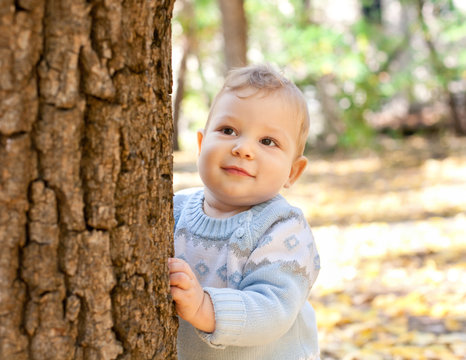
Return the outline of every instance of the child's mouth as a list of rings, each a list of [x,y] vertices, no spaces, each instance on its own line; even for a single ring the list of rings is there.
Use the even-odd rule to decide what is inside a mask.
[[[227,167],[222,167],[222,171],[223,170],[228,173],[234,175],[250,177],[256,177],[252,175],[244,169],[239,167],[233,166],[225,166]]]

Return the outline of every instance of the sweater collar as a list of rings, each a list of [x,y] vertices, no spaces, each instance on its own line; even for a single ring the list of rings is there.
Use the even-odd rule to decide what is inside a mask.
[[[244,228],[249,227],[252,219],[278,197],[282,197],[278,195],[272,199],[254,206],[247,210],[227,218],[216,218],[210,217],[204,213],[203,209],[204,197],[204,190],[200,188],[188,201],[185,208],[186,223],[191,233],[197,236],[214,239],[222,240],[230,238],[234,230],[240,227]]]

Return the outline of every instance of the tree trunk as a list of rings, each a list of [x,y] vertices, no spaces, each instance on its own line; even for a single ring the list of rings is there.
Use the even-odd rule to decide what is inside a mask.
[[[429,52],[431,63],[433,69],[440,79],[441,86],[447,100],[447,103],[450,108],[450,113],[454,130],[457,135],[464,136],[466,135],[466,119],[460,105],[461,103],[460,95],[456,95],[451,92],[448,85],[451,80],[455,78],[451,70],[444,65],[440,55],[434,43],[433,38],[423,14],[423,10],[425,2],[424,0],[416,0],[418,19],[420,23],[423,38]]]
[[[173,145],[173,149],[176,151],[180,150],[179,141],[179,123],[181,110],[181,106],[182,102],[185,92],[185,82],[187,66],[187,60],[190,53],[190,45],[187,38],[186,41],[183,51],[182,59],[181,59],[178,71],[177,85],[173,107],[173,118],[174,126]]]
[[[247,64],[247,23],[244,8],[244,0],[219,0],[222,17],[224,40],[224,45],[225,63],[228,69],[244,66]]]
[[[4,0],[0,5],[0,247],[0,359],[32,359],[82,360],[115,359],[175,359],[176,319],[169,294],[166,260],[172,253],[172,177],[171,64],[170,23],[174,0],[91,1],[81,0]]]
[[[324,117],[324,128],[318,140],[319,144],[319,147],[326,148],[331,148],[335,147],[338,141],[338,137],[346,131],[343,120],[338,110],[339,106],[330,90],[333,86],[334,79],[332,75],[324,75],[317,80],[316,85],[317,97],[321,105],[321,110]]]
[[[178,76],[176,82],[176,90],[173,105],[173,119],[174,125],[173,148],[175,151],[180,150],[179,141],[179,123],[183,100],[185,93],[185,84],[188,58],[195,47],[196,31],[196,27],[194,19],[195,16],[194,5],[191,0],[184,0],[186,1],[179,0],[179,3],[181,3],[182,9],[178,16],[179,16],[180,22],[183,27],[183,51],[178,70]]]

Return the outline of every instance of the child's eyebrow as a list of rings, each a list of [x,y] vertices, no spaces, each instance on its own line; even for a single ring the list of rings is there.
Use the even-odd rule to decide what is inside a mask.
[[[281,127],[277,126],[269,125],[267,125],[262,129],[266,132],[270,132],[274,134],[277,134],[282,137],[286,137],[285,134],[285,133]]]
[[[221,121],[225,120],[234,121],[239,121],[234,115],[226,113],[222,113],[215,116],[215,119],[221,120]]]

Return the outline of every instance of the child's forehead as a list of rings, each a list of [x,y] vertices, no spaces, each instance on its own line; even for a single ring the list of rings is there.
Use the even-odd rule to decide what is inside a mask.
[[[275,89],[274,90],[262,89],[251,87],[245,87],[245,88],[230,90],[226,89],[220,93],[212,107],[210,112],[215,112],[217,103],[229,104],[231,99],[237,100],[244,104],[246,107],[250,104],[257,104],[263,102],[261,101],[267,102],[271,99],[274,104],[280,104],[281,110],[290,113],[290,116],[295,117],[296,111],[296,102],[288,92]]]
[[[212,116],[218,121],[225,119],[234,120],[237,109],[235,103],[230,101],[232,99],[243,103],[242,110],[247,112],[252,111],[257,114],[261,114],[267,117],[267,124],[274,128],[273,123],[276,119],[280,124],[284,119],[289,126],[300,128],[300,118],[297,114],[297,110],[293,103],[288,99],[275,91],[269,92],[259,89],[254,89],[247,91],[225,91],[217,100],[216,109],[212,109]],[[250,117],[245,125],[254,123],[255,116]],[[271,111],[280,117],[269,116]],[[265,101],[262,106],[261,101]],[[251,99],[255,101],[250,102]]]
[[[271,105],[280,107],[280,113],[287,113],[287,115],[294,119],[296,111],[293,101],[284,96],[277,91],[270,91],[250,87],[248,88],[244,88],[240,90],[227,90],[221,93],[217,99],[216,103],[210,111],[215,113],[219,110],[218,106],[220,103],[223,110],[224,106],[231,107],[236,107],[235,102],[238,101],[238,104],[242,104],[242,108],[247,110],[257,108],[258,104],[260,109],[265,112],[269,110]],[[267,104],[262,105],[262,101]]]

